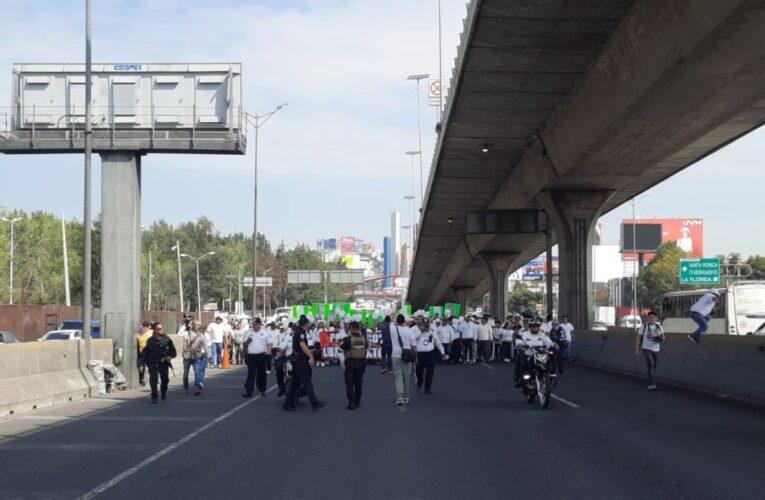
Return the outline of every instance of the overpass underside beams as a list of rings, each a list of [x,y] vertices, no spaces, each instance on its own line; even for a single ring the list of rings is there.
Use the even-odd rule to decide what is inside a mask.
[[[465,213],[474,210],[540,207],[539,197],[542,192],[603,190],[612,192],[596,212],[605,213],[765,122],[765,29],[765,5],[757,1],[700,2],[677,0],[545,0],[517,2],[485,0],[471,2],[428,184],[407,300],[417,305],[447,301],[452,285],[473,287],[472,297],[479,297],[491,287],[479,255],[483,252],[517,253],[510,272],[545,250],[544,235],[520,236],[465,235]]]

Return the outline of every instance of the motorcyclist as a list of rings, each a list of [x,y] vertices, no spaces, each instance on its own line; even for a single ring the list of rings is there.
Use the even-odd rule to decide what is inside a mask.
[[[545,347],[549,349],[554,345],[551,339],[546,335],[540,331],[541,322],[537,318],[532,318],[529,322],[527,330],[521,330],[520,339],[516,340],[516,347],[519,351],[514,375],[515,387],[521,387],[520,375],[526,370],[531,358],[526,354],[526,348]]]

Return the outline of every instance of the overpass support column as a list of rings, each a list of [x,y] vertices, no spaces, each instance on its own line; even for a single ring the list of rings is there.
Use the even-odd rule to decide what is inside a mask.
[[[451,289],[454,296],[455,302],[461,305],[462,311],[462,315],[466,314],[470,297],[474,289],[473,287],[459,286],[452,286]]]
[[[480,257],[489,272],[489,278],[491,293],[491,308],[492,315],[496,318],[504,319],[506,315],[507,274],[512,263],[519,254],[517,253],[481,253]]]
[[[592,318],[592,282],[591,278],[592,246],[594,242],[594,227],[603,206],[612,194],[614,190],[602,189],[583,190],[569,189],[555,189],[546,191],[539,195],[538,200],[548,215],[548,224],[554,228],[557,237],[559,261],[559,289],[558,316],[566,315],[577,329],[589,328]]]
[[[130,152],[110,152],[101,154],[102,163],[101,184],[101,312],[103,337],[112,339],[121,356],[120,370],[124,373],[129,387],[134,387],[137,383],[136,356],[134,334],[140,322],[141,246],[141,159],[138,154]]]

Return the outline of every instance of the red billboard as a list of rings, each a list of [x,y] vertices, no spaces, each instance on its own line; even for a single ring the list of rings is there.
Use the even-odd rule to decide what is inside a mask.
[[[703,218],[670,218],[664,219],[652,218],[650,219],[625,219],[621,222],[625,224],[658,224],[662,225],[662,244],[671,242],[675,242],[679,248],[686,252],[693,257],[704,257],[703,234]],[[622,255],[622,260],[627,261],[632,261],[637,260],[636,254],[629,252],[624,252]],[[651,261],[656,255],[645,253],[645,262]]]
[[[350,254],[355,253],[356,241],[355,237],[351,236],[345,236],[340,238],[340,249],[342,254]]]

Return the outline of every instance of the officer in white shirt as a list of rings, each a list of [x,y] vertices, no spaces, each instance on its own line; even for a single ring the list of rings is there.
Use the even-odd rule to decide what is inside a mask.
[[[424,317],[413,332],[416,343],[417,354],[416,371],[417,392],[421,391],[424,383],[424,390],[425,394],[432,394],[431,390],[437,356],[443,359],[446,354],[443,346],[438,336],[430,328],[429,318]]]
[[[277,397],[284,395],[286,393],[285,378],[286,371],[285,367],[288,357],[287,348],[291,343],[291,335],[288,335],[285,323],[281,323],[277,331],[271,335],[271,343],[273,347],[271,351],[273,359],[277,383],[279,390]]]
[[[565,340],[568,345],[565,355],[565,360],[570,362],[574,360],[573,340],[573,336],[574,326],[568,320],[567,316],[563,316],[560,325],[559,325],[563,330],[565,334]]]
[[[545,334],[540,332],[540,322],[536,319],[530,319],[528,326],[528,330],[521,331],[521,338],[517,340],[517,344],[522,350],[517,363],[516,363],[514,376],[515,382],[515,387],[521,387],[520,375],[531,362],[529,355],[525,352],[527,348],[531,348],[544,346],[549,349],[554,345],[551,339]]]
[[[661,326],[657,321],[657,314],[653,311],[648,312],[648,322],[643,325],[635,340],[635,355],[640,356],[641,347],[646,362],[649,381],[646,389],[652,391],[656,390],[655,377],[658,356],[661,346],[661,342],[665,339],[663,330]]]
[[[698,327],[692,334],[688,335],[689,340],[698,345],[701,335],[708,330],[709,324],[711,320],[711,314],[720,297],[719,291],[715,289],[711,289],[706,293],[696,302],[691,306],[690,313],[691,319],[697,323]]]
[[[244,334],[243,345],[247,352],[246,359],[248,370],[247,378],[244,385],[245,392],[241,395],[248,398],[252,397],[254,388],[256,387],[261,396],[265,396],[267,381],[267,376],[266,369],[272,348],[271,339],[270,335],[262,329],[262,322],[260,318],[255,318],[252,323],[252,328]]]
[[[225,332],[222,316],[218,315],[213,322],[209,324],[206,330],[206,334],[209,336],[211,344],[211,355],[209,359],[210,367],[221,367],[222,359],[223,340]]]

